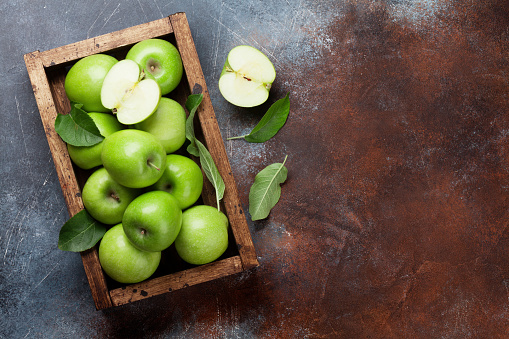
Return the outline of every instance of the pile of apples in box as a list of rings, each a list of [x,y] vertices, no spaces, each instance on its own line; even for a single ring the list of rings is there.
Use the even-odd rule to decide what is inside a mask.
[[[228,246],[228,218],[216,207],[196,204],[202,192],[204,179],[201,168],[189,157],[176,153],[186,142],[186,112],[179,103],[165,96],[177,87],[183,75],[183,67],[180,53],[170,42],[160,39],[148,39],[134,45],[122,61],[104,53],[85,57],[74,64],[66,75],[65,90],[71,104],[71,112],[66,115],[59,114],[55,121],[55,129],[66,143],[70,157],[76,166],[92,172],[83,186],[82,197],[85,209],[69,220],[60,232],[59,249],[81,251],[94,246],[100,239],[99,260],[106,274],[120,283],[137,283],[150,277],[158,268],[161,258],[161,252],[173,244],[179,256],[190,264],[201,265],[214,261],[224,253]],[[272,63],[259,51],[248,46],[239,46],[230,53],[220,78],[219,87],[224,98],[235,105],[246,107],[255,106],[266,101],[275,73]],[[244,74],[255,74],[262,81],[255,81]],[[237,71],[249,64],[251,69]],[[256,62],[245,62],[246,58]]]

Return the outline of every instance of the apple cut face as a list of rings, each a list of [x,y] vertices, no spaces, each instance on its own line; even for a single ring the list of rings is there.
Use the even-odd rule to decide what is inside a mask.
[[[276,75],[275,69],[271,61],[259,50],[250,46],[243,45],[233,48],[229,53],[219,80],[219,89],[224,98],[231,103],[237,106],[244,107],[252,107],[257,106],[265,102],[268,98],[270,89]]]
[[[101,90],[101,99],[103,106],[113,111],[120,123],[129,125],[141,122],[151,115],[157,108],[161,95],[160,87],[154,79],[145,78],[138,64],[134,61],[125,59],[120,61],[113,66],[107,74],[104,80]]]

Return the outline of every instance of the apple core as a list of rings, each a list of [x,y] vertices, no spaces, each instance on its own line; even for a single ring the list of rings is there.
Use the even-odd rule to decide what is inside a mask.
[[[236,106],[245,107],[252,107],[257,106],[265,102],[268,98],[269,92],[276,75],[275,69],[271,61],[259,50],[251,46],[241,45],[232,49],[229,53],[219,80],[219,88],[221,93],[225,99]]]

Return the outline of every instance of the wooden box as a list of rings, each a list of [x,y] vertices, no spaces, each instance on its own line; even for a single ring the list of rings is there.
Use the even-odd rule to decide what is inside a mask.
[[[64,89],[64,82],[67,71],[77,61],[86,56],[98,53],[110,54],[120,60],[124,58],[130,47],[139,41],[151,38],[165,39],[173,43],[178,49],[182,58],[184,69],[184,76],[178,88],[168,95],[184,105],[187,96],[192,93],[203,93],[203,100],[196,114],[196,134],[208,148],[221,174],[226,186],[225,194],[220,207],[228,217],[230,224],[230,245],[225,254],[215,262],[201,266],[195,266],[184,263],[176,254],[172,247],[165,251],[158,271],[148,280],[137,284],[127,285],[116,283],[104,274],[98,259],[97,246],[81,253],[82,260],[92,293],[96,308],[101,309],[128,303],[244,271],[259,265],[255,251],[221,136],[185,13],[176,13],[165,18],[42,52],[37,51],[26,54],[24,58],[56,169],[70,217],[84,209],[80,190],[89,173],[73,166],[65,144],[54,130],[54,123],[57,113],[67,114],[71,108]],[[202,196],[203,203],[215,206],[215,191],[206,178]]]

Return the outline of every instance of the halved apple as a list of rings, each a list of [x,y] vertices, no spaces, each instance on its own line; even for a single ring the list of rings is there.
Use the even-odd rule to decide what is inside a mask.
[[[268,98],[269,92],[276,75],[275,69],[269,58],[256,48],[245,45],[241,45],[232,49],[228,55],[219,80],[219,90],[225,99],[234,105],[242,107],[252,107],[257,106],[265,102]]]
[[[103,106],[113,111],[120,123],[129,125],[141,122],[151,115],[157,108],[161,95],[160,87],[154,79],[146,78],[144,73],[136,62],[126,59],[118,62],[110,69],[105,78],[101,90],[101,101]]]

